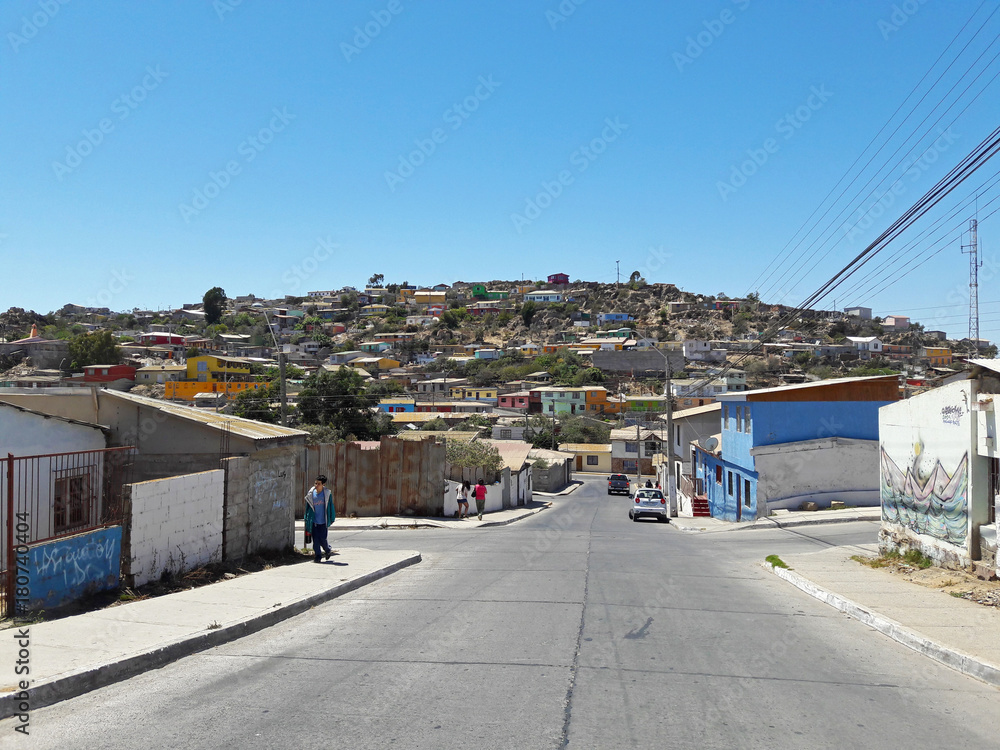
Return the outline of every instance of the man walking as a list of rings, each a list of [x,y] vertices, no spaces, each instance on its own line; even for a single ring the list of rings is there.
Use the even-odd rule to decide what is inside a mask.
[[[476,502],[478,519],[481,521],[485,507],[485,502],[487,491],[487,489],[482,479],[479,479],[473,491]]]
[[[326,476],[320,474],[315,481],[313,489],[308,492],[305,498],[306,505],[305,512],[305,533],[312,535],[314,554],[314,562],[321,563],[321,549],[325,554],[325,559],[329,559],[332,553],[327,538],[328,527],[335,521],[335,511],[332,498],[332,491],[325,488]]]

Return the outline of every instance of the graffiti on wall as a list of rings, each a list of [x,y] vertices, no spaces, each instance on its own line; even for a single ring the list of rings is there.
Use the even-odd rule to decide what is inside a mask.
[[[30,550],[30,608],[54,607],[74,600],[86,594],[116,587],[119,582],[122,531],[120,525],[79,535],[62,538],[33,546]]]
[[[968,490],[969,484],[968,453],[964,454],[953,471],[949,473],[939,460],[934,460],[930,470],[921,468],[922,445],[918,442],[914,448],[914,460],[904,473],[882,447],[881,452],[881,493],[882,515],[884,521],[898,524],[916,532],[962,547],[966,544],[968,520]]]

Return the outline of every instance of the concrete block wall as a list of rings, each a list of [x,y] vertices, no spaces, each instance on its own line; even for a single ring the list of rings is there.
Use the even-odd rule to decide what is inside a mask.
[[[281,452],[270,456],[260,453],[249,459],[248,474],[248,535],[247,554],[263,551],[280,551],[294,545],[294,518],[296,499],[300,484],[298,477],[296,457]]]
[[[131,484],[131,511],[128,561],[129,585],[140,586],[150,581],[157,580],[167,571],[175,574],[191,570],[208,563],[221,561],[225,472],[221,469]]]
[[[237,560],[246,556],[249,550],[250,534],[249,501],[250,459],[246,457],[235,457],[222,460],[222,464],[226,473],[226,500],[224,524],[225,536],[223,555],[225,560]]]

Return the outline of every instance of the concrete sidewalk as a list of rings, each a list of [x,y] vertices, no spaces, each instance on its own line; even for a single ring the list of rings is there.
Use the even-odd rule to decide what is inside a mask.
[[[897,574],[871,568],[851,559],[852,555],[878,556],[877,544],[829,548],[815,553],[792,555],[782,558],[790,570],[764,565],[775,574],[810,595],[859,620],[904,645],[961,672],[1000,687],[1000,610],[951,596],[946,592],[907,581]]]
[[[376,551],[358,548],[343,548],[328,561],[318,565],[311,562],[282,566],[185,591],[28,626],[0,631],[0,719],[18,713],[17,686],[24,676],[14,674],[21,646],[26,646],[30,677],[29,702],[32,709],[55,703],[166,664],[187,655],[216,646],[270,626],[420,561],[420,554],[412,551]],[[29,634],[18,645],[18,636],[26,628]]]
[[[475,504],[471,503],[470,515],[468,519],[416,516],[393,516],[350,518],[339,516],[330,529],[331,533],[348,530],[434,528],[464,529],[488,527],[505,525],[533,515],[551,506],[550,502],[533,501],[524,506],[485,513],[483,520],[479,521],[475,513]],[[296,520],[296,533],[301,534],[304,530],[304,520]]]
[[[790,528],[798,526],[865,521],[879,522],[881,518],[881,507],[866,507],[835,510],[803,511],[778,511],[775,515],[750,522],[733,522],[707,517],[687,517],[671,518],[671,523],[681,531],[696,533],[760,529]]]

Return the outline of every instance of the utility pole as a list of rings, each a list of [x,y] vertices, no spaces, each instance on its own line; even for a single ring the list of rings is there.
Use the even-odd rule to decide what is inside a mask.
[[[279,357],[278,361],[279,365],[280,393],[280,421],[282,426],[287,426],[287,396],[285,370],[285,356],[284,352],[279,352]]]
[[[668,352],[665,358],[665,419],[667,426],[667,484],[669,508],[667,513],[673,513],[677,500],[677,494],[676,479],[674,467],[674,456],[673,447],[674,443],[673,430],[673,416],[671,386],[671,368]]]
[[[616,260],[616,293],[620,288],[620,260]]]
[[[970,279],[969,338],[974,353],[978,353],[979,342],[978,280],[978,269],[981,265],[978,261],[978,250],[977,219],[973,218],[969,224],[969,244],[962,246],[962,253],[970,255]]]

